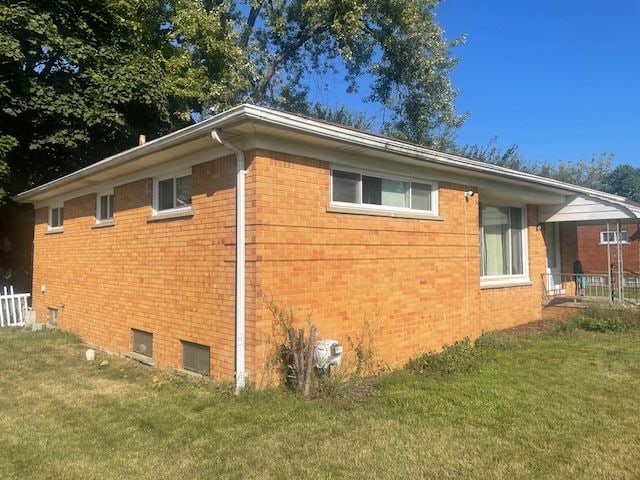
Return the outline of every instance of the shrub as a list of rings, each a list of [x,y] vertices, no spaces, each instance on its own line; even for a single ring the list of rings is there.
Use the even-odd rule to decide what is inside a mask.
[[[416,358],[410,360],[407,364],[405,368],[410,371],[421,374],[438,375],[447,375],[466,372],[473,370],[476,366],[475,361],[479,355],[479,350],[474,348],[468,338],[445,347],[442,351],[436,353],[432,352],[428,352]]]
[[[627,315],[621,310],[609,308],[591,308],[575,319],[576,326],[582,330],[594,332],[614,332],[625,331],[629,329],[630,325],[626,318]]]
[[[346,338],[348,346],[347,355],[343,356],[342,364],[341,368],[342,372],[358,377],[362,377],[375,376],[387,370],[387,366],[378,359],[375,344],[375,339],[377,332],[378,316],[376,314],[372,316],[365,316],[360,332],[350,335]]]
[[[574,320],[568,323],[567,329],[573,327],[592,332],[620,332],[632,329],[640,329],[640,310],[637,308],[628,308],[595,306],[588,309]]]

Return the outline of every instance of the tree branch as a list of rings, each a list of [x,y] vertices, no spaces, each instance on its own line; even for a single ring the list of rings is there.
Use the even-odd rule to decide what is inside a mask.
[[[274,59],[260,79],[250,96],[254,101],[259,102],[263,99],[267,88],[272,79],[283,64],[306,42],[312,37],[312,32],[300,32],[296,38],[285,48],[276,55]]]
[[[252,7],[248,16],[246,24],[241,39],[241,44],[243,48],[247,46],[256,21],[258,17],[264,1],[260,1],[256,6]]]
[[[52,55],[50,59],[46,62],[45,66],[42,70],[39,75],[41,78],[46,79],[49,75],[52,69],[58,60],[59,59],[59,55]]]

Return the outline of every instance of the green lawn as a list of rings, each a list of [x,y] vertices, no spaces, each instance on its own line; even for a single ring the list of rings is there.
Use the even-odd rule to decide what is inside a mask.
[[[638,478],[640,474],[640,335],[635,331],[623,333],[553,332],[517,337],[507,334],[493,339],[497,347],[484,347],[464,372],[445,375],[426,375],[398,372],[384,376],[375,390],[363,400],[303,400],[283,391],[247,392],[236,398],[227,389],[162,372],[158,384],[151,380],[158,372],[117,358],[100,356],[95,364],[84,361],[82,348],[73,337],[57,332],[33,333],[4,329],[0,333],[0,479],[88,479],[133,478],[140,479],[255,478],[433,478],[488,479],[498,478],[593,479]],[[109,365],[99,367],[101,359],[109,358]]]

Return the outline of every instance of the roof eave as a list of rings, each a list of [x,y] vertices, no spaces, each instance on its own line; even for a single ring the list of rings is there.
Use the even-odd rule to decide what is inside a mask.
[[[247,120],[322,138],[327,140],[347,143],[407,157],[417,158],[431,163],[463,170],[468,174],[488,175],[501,178],[505,182],[521,185],[525,184],[533,188],[553,189],[566,195],[576,194],[589,195],[615,202],[625,202],[626,198],[618,196],[498,166],[435,150],[422,146],[313,119],[254,105],[243,104],[203,121],[102,160],[70,174],[16,195],[13,199],[18,202],[25,203],[32,201],[35,197],[49,191],[89,177],[94,174],[135,160],[142,157],[202,136],[214,128],[222,128]]]
[[[241,105],[197,124],[189,126],[114,155],[64,176],[16,195],[11,199],[19,203],[28,203],[37,195],[89,177],[94,174],[135,160],[139,158],[191,140],[202,136],[212,129],[221,127],[241,120],[246,112],[246,105]]]

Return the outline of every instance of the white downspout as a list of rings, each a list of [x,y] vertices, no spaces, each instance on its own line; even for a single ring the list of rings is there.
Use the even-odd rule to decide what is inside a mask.
[[[235,304],[235,383],[237,394],[245,385],[245,250],[246,246],[245,237],[246,222],[245,217],[245,157],[242,150],[222,138],[218,130],[214,129],[210,132],[213,140],[223,145],[236,154],[237,161],[236,166],[236,281]]]

